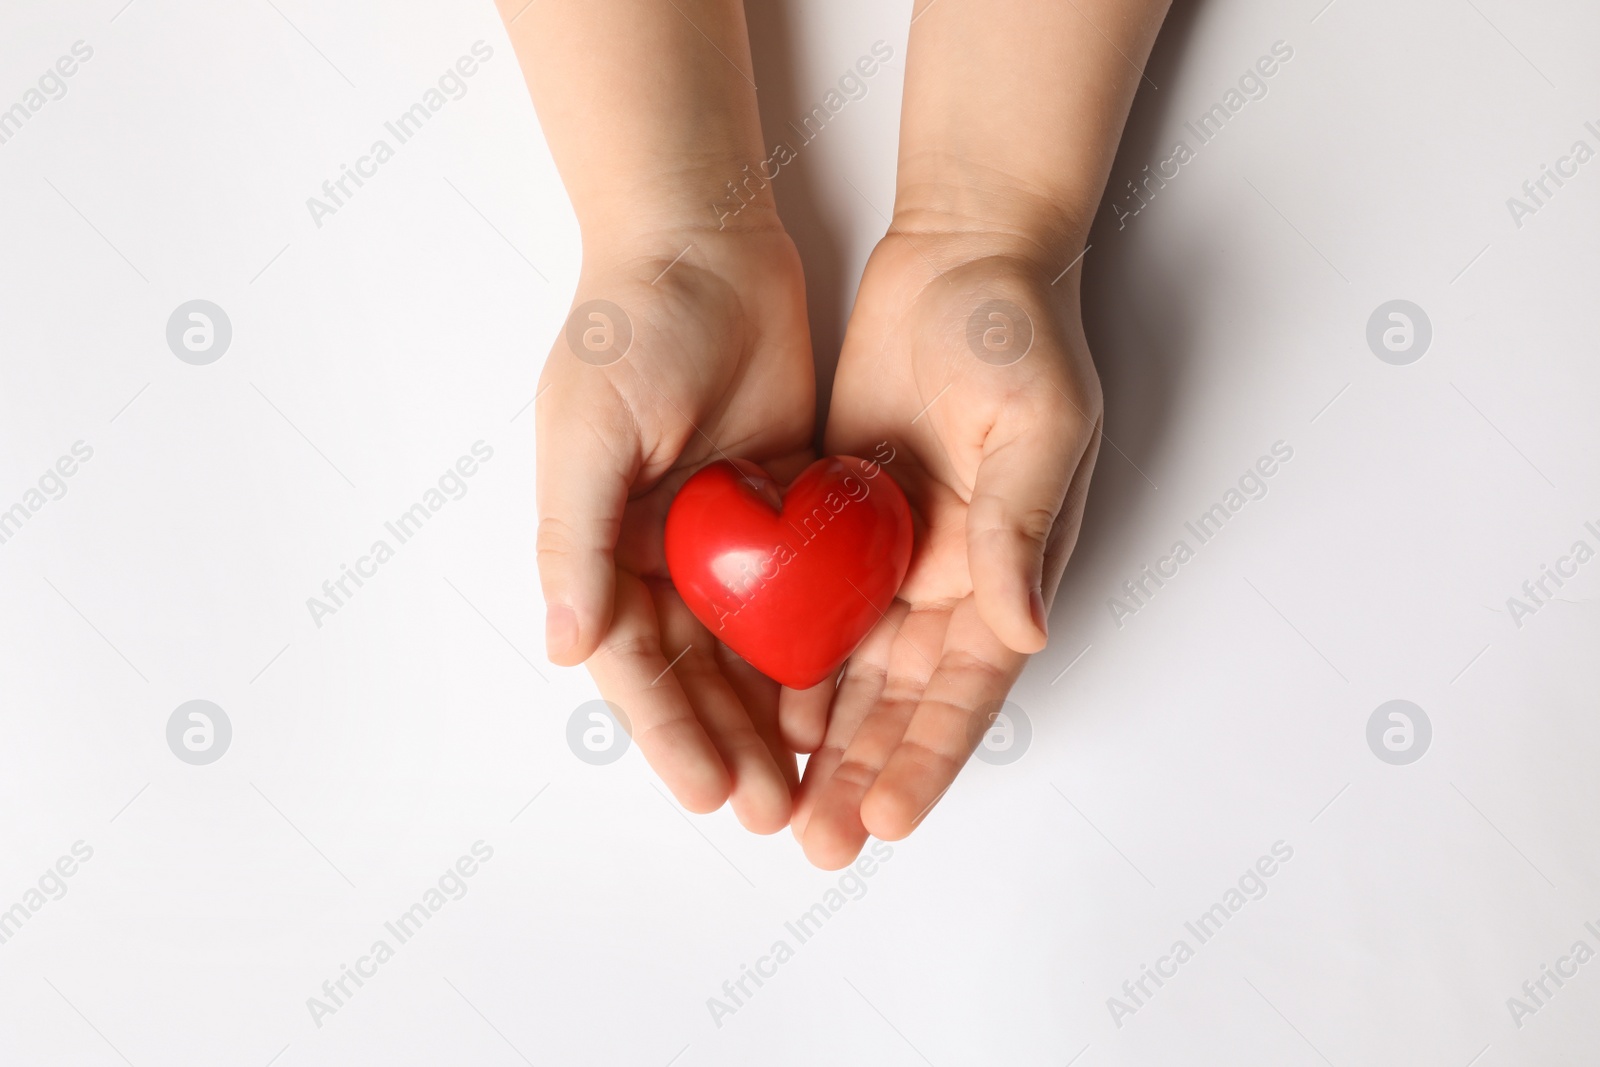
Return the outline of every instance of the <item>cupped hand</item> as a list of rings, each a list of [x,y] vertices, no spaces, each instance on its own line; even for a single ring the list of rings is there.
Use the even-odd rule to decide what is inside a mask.
[[[675,230],[638,238],[626,249],[587,250],[572,312],[544,367],[537,406],[539,523],[536,552],[547,609],[547,654],[562,666],[586,662],[604,698],[624,712],[639,749],[682,805],[698,813],[714,810],[730,799],[742,824],[769,834],[788,824],[797,776],[794,756],[778,738],[779,687],[722,646],[689,612],[670,584],[662,547],[667,506],[683,481],[708,462],[731,457],[754,459],[784,483],[811,460],[815,384],[800,262],[788,235],[776,228],[736,232]]]
[[[1099,383],[1081,328],[1075,268],[1052,284],[1071,254],[1057,261],[1043,245],[1010,234],[890,231],[869,260],[844,341],[825,435],[828,452],[868,456],[887,440],[895,457],[882,465],[905,490],[919,524],[910,571],[895,603],[849,660],[838,682],[782,695],[783,733],[798,751],[811,751],[791,824],[812,863],[834,870],[854,860],[869,835],[893,841],[909,835],[949,787],[984,733],[1031,653],[1045,645],[1049,606],[1074,543],[1100,438],[1102,406]]]

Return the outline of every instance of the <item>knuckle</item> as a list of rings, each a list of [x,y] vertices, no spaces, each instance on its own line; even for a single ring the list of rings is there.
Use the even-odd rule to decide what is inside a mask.
[[[614,634],[606,638],[596,650],[595,657],[610,660],[642,660],[659,653],[659,647],[648,635],[641,633]]]
[[[673,748],[675,742],[681,739],[687,723],[679,719],[668,718],[651,722],[642,729],[636,730],[632,737],[633,742],[638,745],[641,751],[652,755],[658,751],[667,751]]]
[[[566,558],[576,554],[581,541],[576,530],[570,522],[558,516],[545,516],[540,518],[536,531],[536,554],[542,564],[548,556],[553,559]]]
[[[878,769],[858,759],[845,758],[834,770],[833,779],[843,784],[855,787],[864,791],[871,786],[878,776]]]
[[[969,513],[969,537],[975,540],[996,535],[1018,539],[1030,547],[1040,550],[1047,544],[1058,522],[1058,509],[1035,506],[1014,506],[999,497],[985,496],[974,500]]]
[[[902,742],[900,751],[904,758],[910,760],[930,777],[942,782],[952,781],[965,762],[965,758],[959,759],[922,742],[908,739]]]
[[[991,661],[964,649],[953,649],[947,652],[940,666],[941,673],[960,679],[962,690],[982,692],[1003,691],[1010,688],[1010,673]],[[969,709],[963,709],[958,705],[949,705],[967,715],[973,714]]]
[[[1033,546],[1042,549],[1048,540],[1057,520],[1056,510],[1037,507],[1026,507],[1012,514],[1011,531]]]

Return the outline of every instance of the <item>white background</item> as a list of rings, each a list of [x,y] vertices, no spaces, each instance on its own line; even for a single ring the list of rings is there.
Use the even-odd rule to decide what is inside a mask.
[[[690,818],[664,795],[635,749],[608,767],[580,763],[565,744],[567,717],[595,693],[585,673],[546,664],[534,557],[532,394],[579,270],[576,227],[492,5],[9,1],[0,15],[0,109],[82,39],[94,56],[0,151],[0,509],[11,506],[80,439],[94,455],[0,553],[0,909],[13,905],[80,839],[94,854],[0,949],[0,1062],[7,1064],[681,1064],[1562,1064],[1594,1061],[1600,961],[1588,963],[1518,1028],[1506,1001],[1600,922],[1595,562],[1517,627],[1505,602],[1600,521],[1594,324],[1600,161],[1592,162],[1518,229],[1505,202],[1600,120],[1599,12],[1576,2],[1318,0],[1188,3],[1163,32],[1111,181],[1115,196],[1280,40],[1294,57],[1125,229],[1105,205],[1084,264],[1087,326],[1106,386],[1107,433],[1082,541],[1052,619],[1052,641],[1014,690],[1034,735],[1017,763],[971,765],[923,828],[720,1027],[707,1006],[840,879],[808,868],[790,836],[752,837],[726,812]],[[819,359],[835,351],[860,269],[889,209],[908,6],[785,0],[752,27],[768,131],[805,114],[879,38],[897,57],[777,182],[807,260]],[[319,229],[305,202],[481,38],[494,55],[427,127]],[[1116,625],[1106,602],[1280,439],[1294,458],[1142,611]],[[494,459],[335,615],[314,626],[305,604],[480,439]],[[306,1004],[480,839],[494,858],[320,1028]],[[1120,1027],[1107,1005],[1279,840],[1294,857]],[[234,340],[217,363],[191,367],[166,347],[167,316],[195,297],[225,308]],[[1434,340],[1420,362],[1392,367],[1367,349],[1368,315],[1396,297],[1426,309]],[[190,767],[166,746],[167,717],[197,697],[224,707],[235,735],[222,760]],[[1424,708],[1434,737],[1420,762],[1391,767],[1367,748],[1368,716],[1396,697]]]

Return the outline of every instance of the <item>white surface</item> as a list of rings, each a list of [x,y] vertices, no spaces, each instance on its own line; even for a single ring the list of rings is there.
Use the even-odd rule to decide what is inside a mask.
[[[563,743],[568,714],[594,692],[584,673],[545,664],[534,560],[530,397],[578,272],[576,227],[491,5],[122,2],[11,2],[0,16],[0,108],[81,39],[95,54],[0,152],[6,219],[0,255],[0,509],[81,439],[94,455],[0,552],[0,909],[81,839],[94,855],[0,950],[0,1062],[23,1064],[938,1064],[1554,1064],[1593,1058],[1600,962],[1589,962],[1518,1028],[1505,1002],[1580,939],[1600,950],[1600,828],[1595,819],[1596,562],[1518,629],[1505,602],[1600,520],[1594,319],[1600,162],[1591,162],[1519,230],[1504,203],[1600,118],[1593,6],[1501,0],[1188,4],[1164,33],[1111,182],[1117,192],[1281,39],[1295,56],[1124,230],[1105,206],[1086,262],[1089,331],[1107,388],[1108,430],[1083,540],[1053,619],[1053,639],[1013,694],[1033,724],[1032,746],[1015,765],[972,764],[927,824],[720,1028],[706,1006],[841,877],[809,870],[790,837],[752,838],[727,813],[686,819],[633,751],[608,768],[579,763]],[[898,58],[778,183],[809,260],[820,349],[835,346],[859,270],[889,208],[907,5],[878,12],[836,0],[788,5],[756,34],[767,122],[801,114],[880,37]],[[481,38],[494,55],[432,122],[319,230],[304,203]],[[1293,461],[1121,629],[1106,602],[1280,439]],[[480,439],[495,455],[448,506],[319,630],[304,605]],[[480,839],[494,858],[338,1012],[315,1026],[306,1003]],[[1294,857],[1120,1029],[1106,1005],[1280,839]],[[233,347],[210,367],[181,364],[165,347],[168,314],[191,298],[215,300],[232,318]],[[1432,749],[1409,767],[1380,763],[1364,740],[1368,715],[1392,697],[1416,701],[1433,721]],[[1426,308],[1435,339],[1420,363],[1391,367],[1366,348],[1368,314],[1394,297]],[[235,737],[217,764],[189,767],[166,747],[168,715],[196,697],[224,707]]]

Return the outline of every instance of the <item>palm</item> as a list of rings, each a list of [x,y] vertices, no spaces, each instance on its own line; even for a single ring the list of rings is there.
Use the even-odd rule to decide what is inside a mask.
[[[1041,468],[1041,476],[1073,482],[1062,506],[1037,514],[1034,533],[1045,550],[1047,599],[1076,534],[1078,507],[1093,455],[1100,392],[1068,294],[1053,293],[1024,258],[963,255],[964,238],[922,237],[885,239],[868,264],[841,357],[826,434],[828,451],[867,454],[884,439],[893,443],[897,457],[884,466],[904,489],[920,522],[912,564],[894,607],[854,654],[832,699],[825,739],[807,765],[794,825],[813,861],[834,868],[852,860],[869,833],[894,840],[909,833],[954,779],[1028,658],[997,636],[976,596],[972,561],[993,568],[989,545],[972,542],[1004,536],[972,513],[994,463]],[[977,357],[968,344],[967,323],[975,309],[998,298],[1025,312],[1035,335],[1027,355],[1004,367]],[[1048,422],[1046,440],[1062,443],[1030,455],[1027,446]]]

